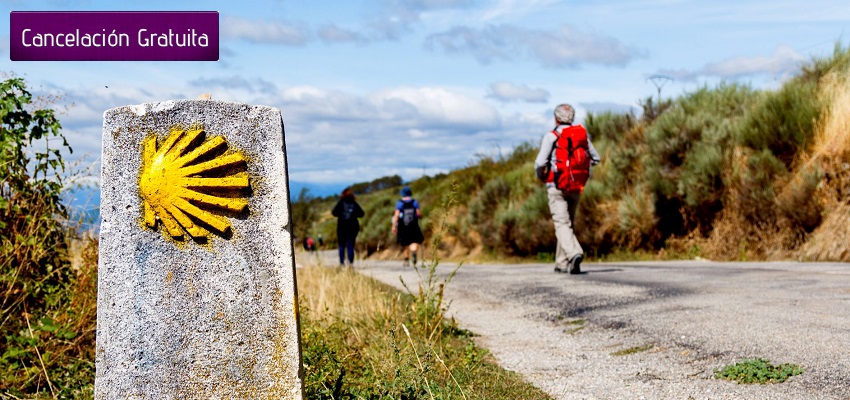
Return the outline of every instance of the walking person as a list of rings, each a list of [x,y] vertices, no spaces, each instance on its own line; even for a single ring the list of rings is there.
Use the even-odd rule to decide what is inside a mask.
[[[337,233],[339,249],[339,254],[340,266],[344,266],[345,262],[346,250],[349,265],[353,265],[355,241],[360,229],[358,218],[364,217],[365,213],[358,203],[356,202],[354,192],[349,188],[345,188],[341,194],[341,198],[332,211],[332,215],[338,218],[337,229]]]
[[[397,241],[404,249],[404,266],[408,266],[410,257],[412,256],[412,265],[415,267],[417,263],[417,251],[420,244],[425,240],[418,222],[422,215],[421,209],[417,200],[413,199],[411,187],[405,186],[400,193],[402,197],[396,204],[396,208],[392,220],[392,232],[397,235]]]
[[[585,184],[590,176],[590,168],[600,162],[600,157],[591,142],[591,138],[584,127],[580,125],[573,125],[575,110],[568,104],[561,104],[554,109],[555,128],[543,136],[538,154],[535,161],[535,169],[537,177],[546,184],[550,211],[552,215],[557,242],[554,272],[581,273],[580,265],[584,258],[583,250],[576,237],[574,229],[575,213]]]

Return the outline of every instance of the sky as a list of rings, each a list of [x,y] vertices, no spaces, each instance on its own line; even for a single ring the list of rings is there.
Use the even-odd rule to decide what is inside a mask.
[[[591,1],[513,0],[187,1],[116,1],[2,0],[0,11],[218,11],[220,26],[220,60],[212,62],[12,62],[9,58],[9,18],[0,18],[0,72],[24,77],[34,94],[61,95],[70,107],[59,117],[74,153],[68,157],[98,180],[103,111],[115,107],[211,94],[213,99],[279,107],[283,116],[289,173],[294,197],[302,186],[321,196],[338,192],[348,185],[398,173],[407,181],[464,167],[483,157],[506,155],[521,142],[536,143],[553,125],[552,109],[563,102],[574,105],[580,123],[589,112],[639,112],[641,100],[659,94],[650,76],[664,75],[661,97],[673,97],[724,81],[745,83],[759,89],[776,89],[810,59],[831,54],[837,42],[847,46],[846,30],[850,25],[850,7],[845,0],[772,1],[613,0]]]

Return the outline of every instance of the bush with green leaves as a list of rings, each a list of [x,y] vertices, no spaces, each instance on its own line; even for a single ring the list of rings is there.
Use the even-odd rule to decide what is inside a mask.
[[[62,397],[91,396],[94,372],[94,319],[96,303],[96,244],[89,244],[83,255],[83,264],[78,271],[73,271],[68,260],[67,234],[69,230],[62,222],[67,216],[66,208],[61,204],[62,176],[65,167],[62,152],[70,149],[53,110],[35,107],[33,97],[21,78],[11,78],[0,82],[0,217],[0,289],[2,293],[0,318],[0,393],[15,396],[34,396],[47,395]]]
[[[746,359],[733,365],[729,365],[719,370],[715,370],[715,377],[719,379],[725,379],[735,381],[742,384],[751,384],[780,383],[784,382],[790,377],[802,374],[804,370],[796,364],[788,364],[772,365],[768,360],[757,358],[755,359]]]

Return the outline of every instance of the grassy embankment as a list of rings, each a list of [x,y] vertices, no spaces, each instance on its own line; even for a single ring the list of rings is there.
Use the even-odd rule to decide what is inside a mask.
[[[702,88],[658,104],[647,98],[642,116],[607,113],[589,115],[584,122],[604,160],[594,171],[580,204],[576,222],[578,236],[590,258],[705,258],[719,260],[756,260],[785,259],[850,261],[850,225],[841,222],[850,218],[850,80],[850,49],[837,44],[833,56],[814,59],[776,90],[756,90],[744,84],[728,83]],[[484,158],[466,168],[409,183],[424,209],[426,236],[431,229],[427,218],[434,204],[439,204],[452,181],[460,184],[458,212],[440,250],[441,255],[457,259],[550,260],[555,246],[545,190],[534,177],[532,166],[538,143],[526,143],[501,159]],[[374,257],[395,256],[389,222],[399,187],[364,194],[357,198],[367,213],[358,241],[362,252]],[[323,234],[330,249],[335,243],[335,221],[329,213],[335,199],[314,199],[311,204],[318,216],[308,231]]]
[[[501,369],[487,351],[474,345],[470,332],[458,328],[452,321],[442,321],[442,311],[428,304],[428,298],[417,295],[403,294],[348,269],[330,268],[313,264],[299,267],[298,278],[301,309],[304,363],[306,370],[306,394],[310,399],[380,399],[427,399],[431,398],[458,399],[548,399],[547,395],[525,382],[517,374]]]

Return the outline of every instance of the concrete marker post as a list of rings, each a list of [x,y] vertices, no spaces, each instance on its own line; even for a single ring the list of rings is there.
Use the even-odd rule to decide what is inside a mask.
[[[95,399],[199,399],[222,398],[265,399],[302,399],[303,391],[300,337],[283,124],[279,109],[209,100],[179,100],[114,108],[104,112],[101,193],[101,206]]]

